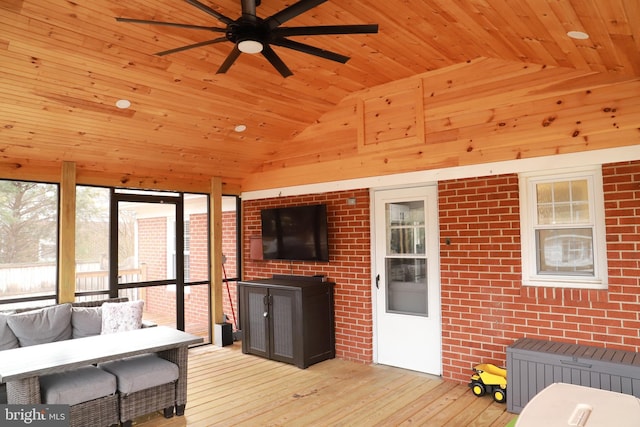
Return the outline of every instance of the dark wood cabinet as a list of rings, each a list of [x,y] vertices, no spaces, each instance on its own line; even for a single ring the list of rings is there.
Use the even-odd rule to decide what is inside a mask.
[[[242,346],[243,353],[252,354],[279,361],[293,364],[301,368],[305,368],[315,363],[335,357],[335,341],[333,291],[334,283],[322,281],[318,278],[287,276],[282,278],[276,278],[251,281],[243,281],[238,283],[240,317],[243,337]]]

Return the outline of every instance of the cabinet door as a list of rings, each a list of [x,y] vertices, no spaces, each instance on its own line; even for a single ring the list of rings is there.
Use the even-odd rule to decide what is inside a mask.
[[[268,290],[264,288],[247,286],[243,286],[242,295],[243,303],[243,322],[244,336],[243,349],[245,352],[269,358],[268,326]]]
[[[269,289],[269,298],[270,308],[269,312],[270,322],[271,359],[289,363],[295,363],[295,356],[301,352],[296,350],[296,346],[300,344],[299,333],[299,326],[297,320],[299,293],[294,291],[275,289]]]

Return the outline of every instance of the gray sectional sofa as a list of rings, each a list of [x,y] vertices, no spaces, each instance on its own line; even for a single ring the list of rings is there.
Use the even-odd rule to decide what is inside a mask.
[[[128,298],[112,298],[103,300],[60,304],[42,307],[23,308],[14,310],[0,311],[0,351],[8,349],[84,337],[102,334],[103,320],[101,310],[104,303],[128,303]],[[140,321],[139,327],[152,325],[152,323]]]
[[[186,375],[186,348],[180,360],[166,360],[167,355],[163,353],[144,355],[96,366],[87,367],[39,377],[39,390],[29,391],[29,396],[17,395],[14,389],[9,387],[8,396],[4,383],[0,390],[0,403],[7,403],[7,396],[13,401],[27,403],[65,403],[70,405],[71,427],[92,426],[107,426],[117,424],[130,425],[135,417],[163,409],[165,417],[173,416],[174,406],[178,415],[183,413],[187,390],[178,390],[177,379],[178,373]],[[141,322],[142,302],[128,302],[127,297],[97,301],[61,304],[39,308],[0,312],[0,351],[23,346],[32,346],[52,342],[98,335],[106,328],[108,333],[116,333],[120,330],[153,326],[150,322]],[[139,309],[140,316],[121,316],[117,309],[134,306]]]

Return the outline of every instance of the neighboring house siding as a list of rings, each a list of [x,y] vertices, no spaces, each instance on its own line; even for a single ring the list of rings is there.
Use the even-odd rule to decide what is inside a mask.
[[[518,176],[514,174],[445,181],[439,183],[439,208],[443,351],[443,377],[460,382],[468,382],[474,364],[485,362],[505,364],[507,345],[524,336],[640,351],[640,161],[607,165],[603,167],[609,283],[608,290],[594,290],[523,287],[521,277],[520,219]],[[369,363],[373,360],[369,221],[370,215],[368,190],[249,201],[244,202],[244,249],[246,279],[268,277],[275,273],[308,275],[323,273],[336,283],[336,319],[337,357]],[[249,238],[260,233],[260,208],[327,203],[329,213],[330,263],[256,261],[249,259]],[[349,196],[357,199],[357,206],[346,206]]]
[[[243,201],[243,229],[244,279],[252,279],[270,277],[274,274],[288,274],[305,275],[324,274],[335,283],[336,354],[338,358],[366,363],[371,363],[373,357],[372,328],[370,224],[369,190],[357,190],[322,194],[247,201]],[[330,259],[329,263],[293,261],[274,261],[252,260],[250,256],[250,238],[261,234],[260,210],[265,208],[316,204],[327,203]],[[356,199],[356,205],[346,205],[349,198]]]

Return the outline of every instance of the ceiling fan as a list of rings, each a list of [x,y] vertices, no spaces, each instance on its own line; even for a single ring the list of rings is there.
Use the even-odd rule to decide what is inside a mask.
[[[350,58],[340,54],[288,39],[291,36],[307,36],[322,35],[378,33],[378,24],[354,25],[339,25],[292,27],[281,27],[284,23],[327,1],[328,0],[300,0],[267,18],[261,18],[256,15],[256,7],[260,5],[260,0],[241,0],[242,16],[235,20],[219,13],[210,7],[197,0],[185,0],[186,2],[212,16],[227,26],[217,27],[117,17],[116,21],[142,24],[161,25],[223,33],[224,35],[213,39],[168,50],[155,53],[157,55],[162,56],[203,46],[229,41],[236,45],[217,71],[218,74],[227,72],[241,53],[255,54],[260,52],[284,78],[293,74],[287,66],[270,46],[279,46],[342,63],[346,63]]]

